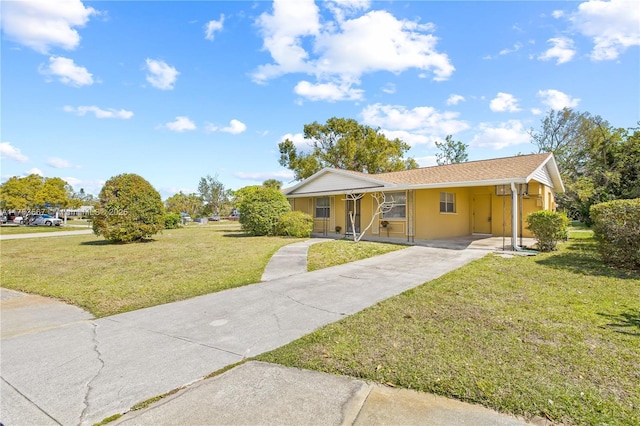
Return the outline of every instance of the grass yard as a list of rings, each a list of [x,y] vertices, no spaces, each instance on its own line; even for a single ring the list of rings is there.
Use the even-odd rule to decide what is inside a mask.
[[[312,271],[364,259],[405,248],[406,246],[372,242],[361,241],[357,244],[352,241],[346,240],[330,240],[328,241],[310,246],[307,257],[308,261],[308,270]]]
[[[248,237],[241,233],[239,224],[231,222],[163,231],[150,242],[129,244],[111,244],[92,235],[1,241],[2,287],[58,298],[84,308],[99,317],[161,304],[258,282],[265,267],[273,253],[283,246],[292,243],[296,239],[257,237]]]
[[[540,416],[555,423],[589,425],[640,425],[640,273],[618,271],[602,264],[595,254],[591,233],[577,232],[557,252],[530,257],[489,255],[462,268],[317,331],[274,351],[257,357],[264,361],[361,378],[394,386],[424,391],[483,405],[500,411],[530,418]]]

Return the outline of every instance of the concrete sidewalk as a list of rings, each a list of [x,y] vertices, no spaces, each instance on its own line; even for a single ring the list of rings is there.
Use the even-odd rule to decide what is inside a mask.
[[[93,234],[93,229],[80,229],[78,230],[60,231],[42,232],[32,233],[18,234],[14,234],[0,235],[0,241],[4,240],[25,239],[34,238],[57,237],[65,236],[82,235]]]
[[[386,425],[456,426],[461,425],[486,426],[523,426],[525,422],[514,417],[498,413],[483,407],[424,393],[403,389],[396,389],[347,377],[252,361],[234,368],[219,376],[196,383],[162,400],[143,410],[131,412],[112,423],[118,425],[261,425]]]
[[[94,320],[62,322],[46,330],[9,334],[3,338],[0,353],[2,359],[0,419],[5,425],[62,424],[92,424],[114,414],[126,412],[137,403],[200,380],[208,374],[252,356],[277,348],[316,329],[439,276],[485,255],[487,250],[450,250],[427,247],[412,247],[373,258],[308,273],[299,274],[173,303]],[[252,383],[238,379],[237,387],[251,390]],[[208,423],[244,423],[236,420],[219,421],[211,417]],[[294,400],[291,407],[299,407],[298,414],[303,417],[305,408]],[[181,416],[166,421],[173,424],[186,423]],[[187,397],[183,410],[191,410]],[[3,311],[2,321],[3,335],[6,319]],[[236,412],[237,419],[243,419],[243,412]],[[285,394],[286,388],[273,391]],[[239,397],[251,398],[251,393]]]

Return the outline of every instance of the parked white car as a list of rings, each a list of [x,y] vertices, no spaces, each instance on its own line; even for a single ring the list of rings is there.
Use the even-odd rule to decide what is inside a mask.
[[[43,215],[38,215],[28,224],[38,226],[36,225],[55,226],[60,226],[62,223],[62,219],[56,218],[52,216],[45,214],[41,214]]]

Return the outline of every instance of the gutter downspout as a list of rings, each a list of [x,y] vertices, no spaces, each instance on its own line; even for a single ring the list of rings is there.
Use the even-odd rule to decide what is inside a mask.
[[[517,243],[518,225],[518,190],[515,183],[511,181],[512,203],[512,245],[513,251],[517,251],[521,249],[520,248]]]

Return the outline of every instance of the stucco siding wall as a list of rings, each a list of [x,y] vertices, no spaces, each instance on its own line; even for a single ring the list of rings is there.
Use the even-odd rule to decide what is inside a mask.
[[[470,226],[470,197],[471,193],[468,188],[452,188],[448,189],[437,189],[415,190],[415,207],[416,221],[415,238],[420,239],[435,239],[467,235],[471,233]],[[455,213],[440,213],[440,192],[455,193]]]

